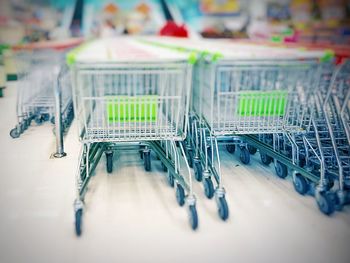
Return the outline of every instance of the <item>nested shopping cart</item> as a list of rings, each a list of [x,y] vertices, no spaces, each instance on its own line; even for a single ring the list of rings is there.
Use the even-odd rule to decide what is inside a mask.
[[[240,150],[240,159],[244,164],[248,164],[250,160],[250,153],[254,153],[256,149],[245,142],[243,135],[252,134],[252,135],[269,134],[273,137],[281,133],[289,136],[294,133],[303,133],[309,127],[310,115],[308,111],[308,100],[313,88],[313,83],[317,80],[319,64],[314,55],[301,57],[296,51],[290,50],[286,53],[279,49],[261,48],[256,49],[239,45],[235,46],[225,42],[198,41],[198,42],[177,40],[176,45],[182,46],[180,49],[197,52],[199,58],[194,68],[193,77],[192,110],[190,119],[189,154],[193,160],[193,165],[196,179],[203,182],[205,195],[209,198],[215,197],[218,207],[219,216],[225,221],[229,215],[220,168],[219,144],[225,143],[228,151],[233,153],[237,145]],[[155,43],[167,48],[176,48],[173,41],[161,39],[150,39]],[[276,172],[283,173],[288,168],[276,159],[275,164]],[[214,188],[212,176],[217,184]]]
[[[10,131],[11,138],[17,138],[28,129],[33,119],[37,125],[41,124],[45,121],[50,121],[55,124],[56,100],[56,92],[60,97],[60,110],[59,115],[62,116],[64,128],[68,127],[73,118],[73,109],[71,89],[69,81],[62,79],[62,83],[66,85],[60,85],[59,78],[60,72],[65,70],[64,52],[55,50],[27,50],[16,53],[16,64],[18,72],[17,111],[17,115],[18,121],[15,128]],[[69,79],[69,74],[64,76]]]
[[[73,93],[75,113],[78,124],[82,145],[77,174],[77,198],[74,204],[76,234],[80,236],[82,228],[83,203],[89,181],[93,172],[101,157],[105,152],[107,173],[113,173],[113,156],[114,152],[135,151],[140,152],[144,162],[145,171],[151,171],[151,150],[155,153],[162,163],[170,185],[176,187],[176,198],[179,205],[187,204],[191,228],[196,229],[198,225],[195,196],[192,189],[191,175],[182,144],[187,132],[192,66],[185,55],[165,50],[159,50],[152,47],[146,46],[135,40],[126,38],[115,38],[95,41],[84,46],[69,54],[68,58],[73,78]]]

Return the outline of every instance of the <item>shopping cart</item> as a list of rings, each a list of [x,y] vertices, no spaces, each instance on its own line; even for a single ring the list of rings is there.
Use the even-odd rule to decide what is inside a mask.
[[[259,140],[269,145],[273,146],[274,150],[290,160],[301,169],[302,174],[298,172],[293,174],[293,182],[295,190],[302,195],[309,193],[315,196],[319,209],[325,214],[330,215],[336,210],[341,210],[342,207],[349,202],[349,173],[350,169],[349,118],[349,100],[350,96],[349,85],[349,62],[335,68],[334,65],[328,64],[323,65],[322,71],[319,80],[316,84],[317,87],[310,97],[309,104],[309,108],[311,117],[310,126],[307,132],[300,134],[294,134],[288,138],[285,134],[278,134],[274,137],[266,135],[259,135]],[[266,166],[272,161],[271,157],[265,154],[261,156],[262,161]]]
[[[176,197],[180,207],[187,203],[191,227],[196,230],[198,223],[196,208],[196,201],[192,188],[191,175],[181,141],[186,138],[191,82],[192,65],[188,63],[187,56],[165,50],[160,50],[143,45],[135,40],[120,38],[117,39],[99,40],[82,47],[68,56],[73,76],[73,93],[75,113],[78,124],[82,147],[77,175],[77,198],[74,205],[75,213],[75,228],[77,236],[81,234],[83,203],[89,181],[93,172],[103,153],[105,153],[107,172],[111,173],[113,169],[113,153],[132,150],[140,151],[146,172],[151,170],[151,150],[155,152],[168,174],[167,178],[171,186],[176,186]]]
[[[64,69],[64,53],[60,51],[48,50],[19,51],[16,56],[16,61],[18,73],[17,112],[18,123],[15,128],[10,131],[11,138],[18,138],[30,126],[33,119],[37,125],[41,124],[45,121],[50,121],[55,124],[55,91],[58,90],[61,97],[61,109],[60,113],[62,117],[64,128],[67,128],[73,119],[73,108],[71,90],[70,85],[59,85],[58,78],[60,71]],[[66,84],[70,83],[65,81]]]
[[[270,134],[271,139],[280,133],[290,137],[295,133],[304,133],[310,124],[310,115],[308,111],[308,100],[312,91],[313,83],[318,79],[319,63],[319,57],[322,53],[305,54],[301,51],[291,50],[285,51],[280,49],[268,48],[254,48],[243,45],[233,45],[229,42],[193,41],[185,41],[177,40],[174,46],[174,40],[150,39],[155,43],[162,47],[174,48],[178,45],[180,49],[198,53],[199,59],[194,68],[193,79],[192,111],[190,119],[189,154],[193,164],[196,179],[203,182],[205,195],[209,198],[215,197],[218,207],[219,216],[225,221],[229,214],[220,168],[219,144],[225,143],[227,150],[234,153],[237,145],[240,150],[240,159],[245,164],[250,163],[250,153],[255,153],[258,149],[246,143],[243,135],[250,134],[256,135],[263,134]],[[276,171],[281,174],[287,172],[287,168],[282,162],[275,160]],[[215,180],[217,186],[214,187],[212,176]]]
[[[315,101],[316,105],[313,120],[313,129],[314,135],[313,137],[308,134],[306,139],[310,147],[317,148],[315,152],[308,152],[306,164],[310,166],[317,164],[321,167],[320,172],[320,183],[317,187],[316,192],[316,197],[320,210],[327,215],[332,213],[336,210],[340,210],[345,204],[349,202],[350,168],[349,104],[350,93],[349,89],[350,85],[350,81],[349,77],[350,71],[350,64],[347,62],[335,68],[328,84],[321,89],[315,94]]]

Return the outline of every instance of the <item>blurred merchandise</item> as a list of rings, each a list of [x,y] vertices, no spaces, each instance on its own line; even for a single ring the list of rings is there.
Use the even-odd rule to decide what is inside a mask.
[[[185,26],[185,25],[178,26],[175,22],[171,21],[168,21],[161,29],[159,33],[161,36],[165,36],[184,37],[188,37],[188,32]]]
[[[82,29],[84,36],[94,36],[109,37],[122,34],[154,34],[158,32],[163,24],[165,24],[165,19],[159,2],[155,0],[132,0],[128,1],[116,0],[111,1],[109,0],[86,0],[84,5],[83,14],[83,27]]]
[[[169,0],[166,1],[177,20],[177,22],[184,21],[191,30],[193,32],[197,32],[204,37],[215,38],[224,37],[222,38],[242,37],[246,37],[245,28],[248,22],[248,16],[246,12],[242,12],[246,3],[236,0],[188,0],[190,1],[182,0]]]
[[[55,1],[51,0],[44,1],[40,0],[35,0],[31,1],[27,0],[2,0],[0,14],[0,43],[15,44],[33,42],[44,40],[65,38],[70,36],[69,28],[71,23],[73,13],[75,6],[75,0],[71,1],[59,0]]]

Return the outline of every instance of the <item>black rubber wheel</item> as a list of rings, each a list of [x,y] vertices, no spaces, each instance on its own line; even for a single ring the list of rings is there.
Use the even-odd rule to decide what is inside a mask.
[[[178,206],[183,206],[185,203],[185,193],[183,187],[179,184],[177,184],[176,189],[176,197],[177,203],[180,205]]]
[[[151,171],[151,166],[150,151],[146,151],[144,152],[143,153],[144,165],[145,171]]]
[[[203,181],[202,180],[203,175],[202,166],[200,162],[199,161],[195,161],[194,164],[194,171],[195,179],[199,182]]]
[[[261,160],[262,163],[267,166],[270,165],[270,164],[273,160],[273,158],[264,153],[260,152],[260,156]]]
[[[108,152],[110,153],[106,153],[106,165],[107,173],[112,173],[113,169],[113,152]]]
[[[187,160],[190,168],[193,168],[193,150],[191,149],[187,149],[187,155],[188,153]]]
[[[75,211],[75,231],[77,236],[81,236],[82,230],[82,222],[83,210],[81,209],[77,209],[79,210]]]
[[[211,178],[207,177],[209,178],[204,178],[203,183],[204,187],[204,191],[205,195],[208,199],[211,199],[214,195],[214,188],[213,183],[211,179]]]
[[[190,225],[193,230],[196,230],[198,227],[198,216],[197,212],[196,207],[195,205],[190,205],[189,208],[189,219]]]
[[[296,174],[294,180],[293,179],[293,184],[295,189],[299,194],[304,195],[308,192],[309,188],[309,185],[305,177],[304,177],[300,174]]]
[[[36,116],[34,120],[37,125],[41,125],[42,124],[44,120],[42,116],[41,115],[37,115],[39,116]]]
[[[218,213],[220,218],[225,221],[225,219],[226,221],[229,215],[229,211],[227,203],[225,197],[220,197],[218,200]]]
[[[169,171],[167,174],[167,181],[169,185],[169,186],[174,187],[174,177]]]
[[[276,161],[275,166],[275,170],[276,174],[278,177],[283,179],[287,177],[288,175],[288,169],[286,165],[278,161]]]
[[[233,144],[226,144],[226,149],[229,153],[233,154],[235,151],[235,145]]]
[[[49,121],[50,119],[50,115],[48,114],[43,114],[42,117],[43,121]]]
[[[328,192],[322,192],[316,195],[316,200],[320,211],[326,215],[330,215],[335,211],[335,207],[334,198],[332,197],[332,193]]]
[[[27,128],[28,127],[32,124],[31,123],[32,119],[30,118],[29,118],[25,120]]]
[[[251,145],[248,145],[247,147],[250,154],[252,155],[256,154],[257,150],[257,148]]]
[[[53,117],[55,116],[51,117],[50,122],[53,124],[55,124],[55,117]]]
[[[13,138],[17,138],[21,135],[20,134],[17,129],[18,128],[13,128],[10,132],[10,136]]]
[[[243,147],[242,146],[240,153],[240,159],[242,163],[246,165],[250,163],[250,154],[247,148]]]

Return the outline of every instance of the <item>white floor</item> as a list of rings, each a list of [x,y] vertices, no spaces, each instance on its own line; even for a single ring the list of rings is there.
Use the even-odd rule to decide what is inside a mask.
[[[161,170],[159,161],[153,160],[152,173],[146,173],[137,155],[127,153],[115,157],[114,174],[107,176],[104,157],[98,166],[87,196],[84,216],[83,235],[79,238],[75,237],[73,222],[73,201],[75,197],[75,176],[78,154],[80,146],[75,126],[71,128],[65,139],[68,156],[62,159],[49,159],[50,154],[55,150],[55,143],[50,124],[31,128],[18,139],[10,139],[9,132],[16,122],[15,104],[16,99],[14,82],[5,91],[5,97],[0,99],[0,172],[0,262],[270,262],[350,262],[350,206],[328,218],[320,213],[312,197],[302,197],[295,192],[290,180],[277,179],[272,168],[260,166],[258,154],[249,166],[242,166],[236,157],[222,151],[224,181],[230,210],[230,219],[224,223],[218,218],[214,201],[205,199],[200,183],[196,183],[195,188],[200,225],[198,231],[192,232],[188,224],[186,210],[177,205],[174,190],[167,185],[165,177]]]

